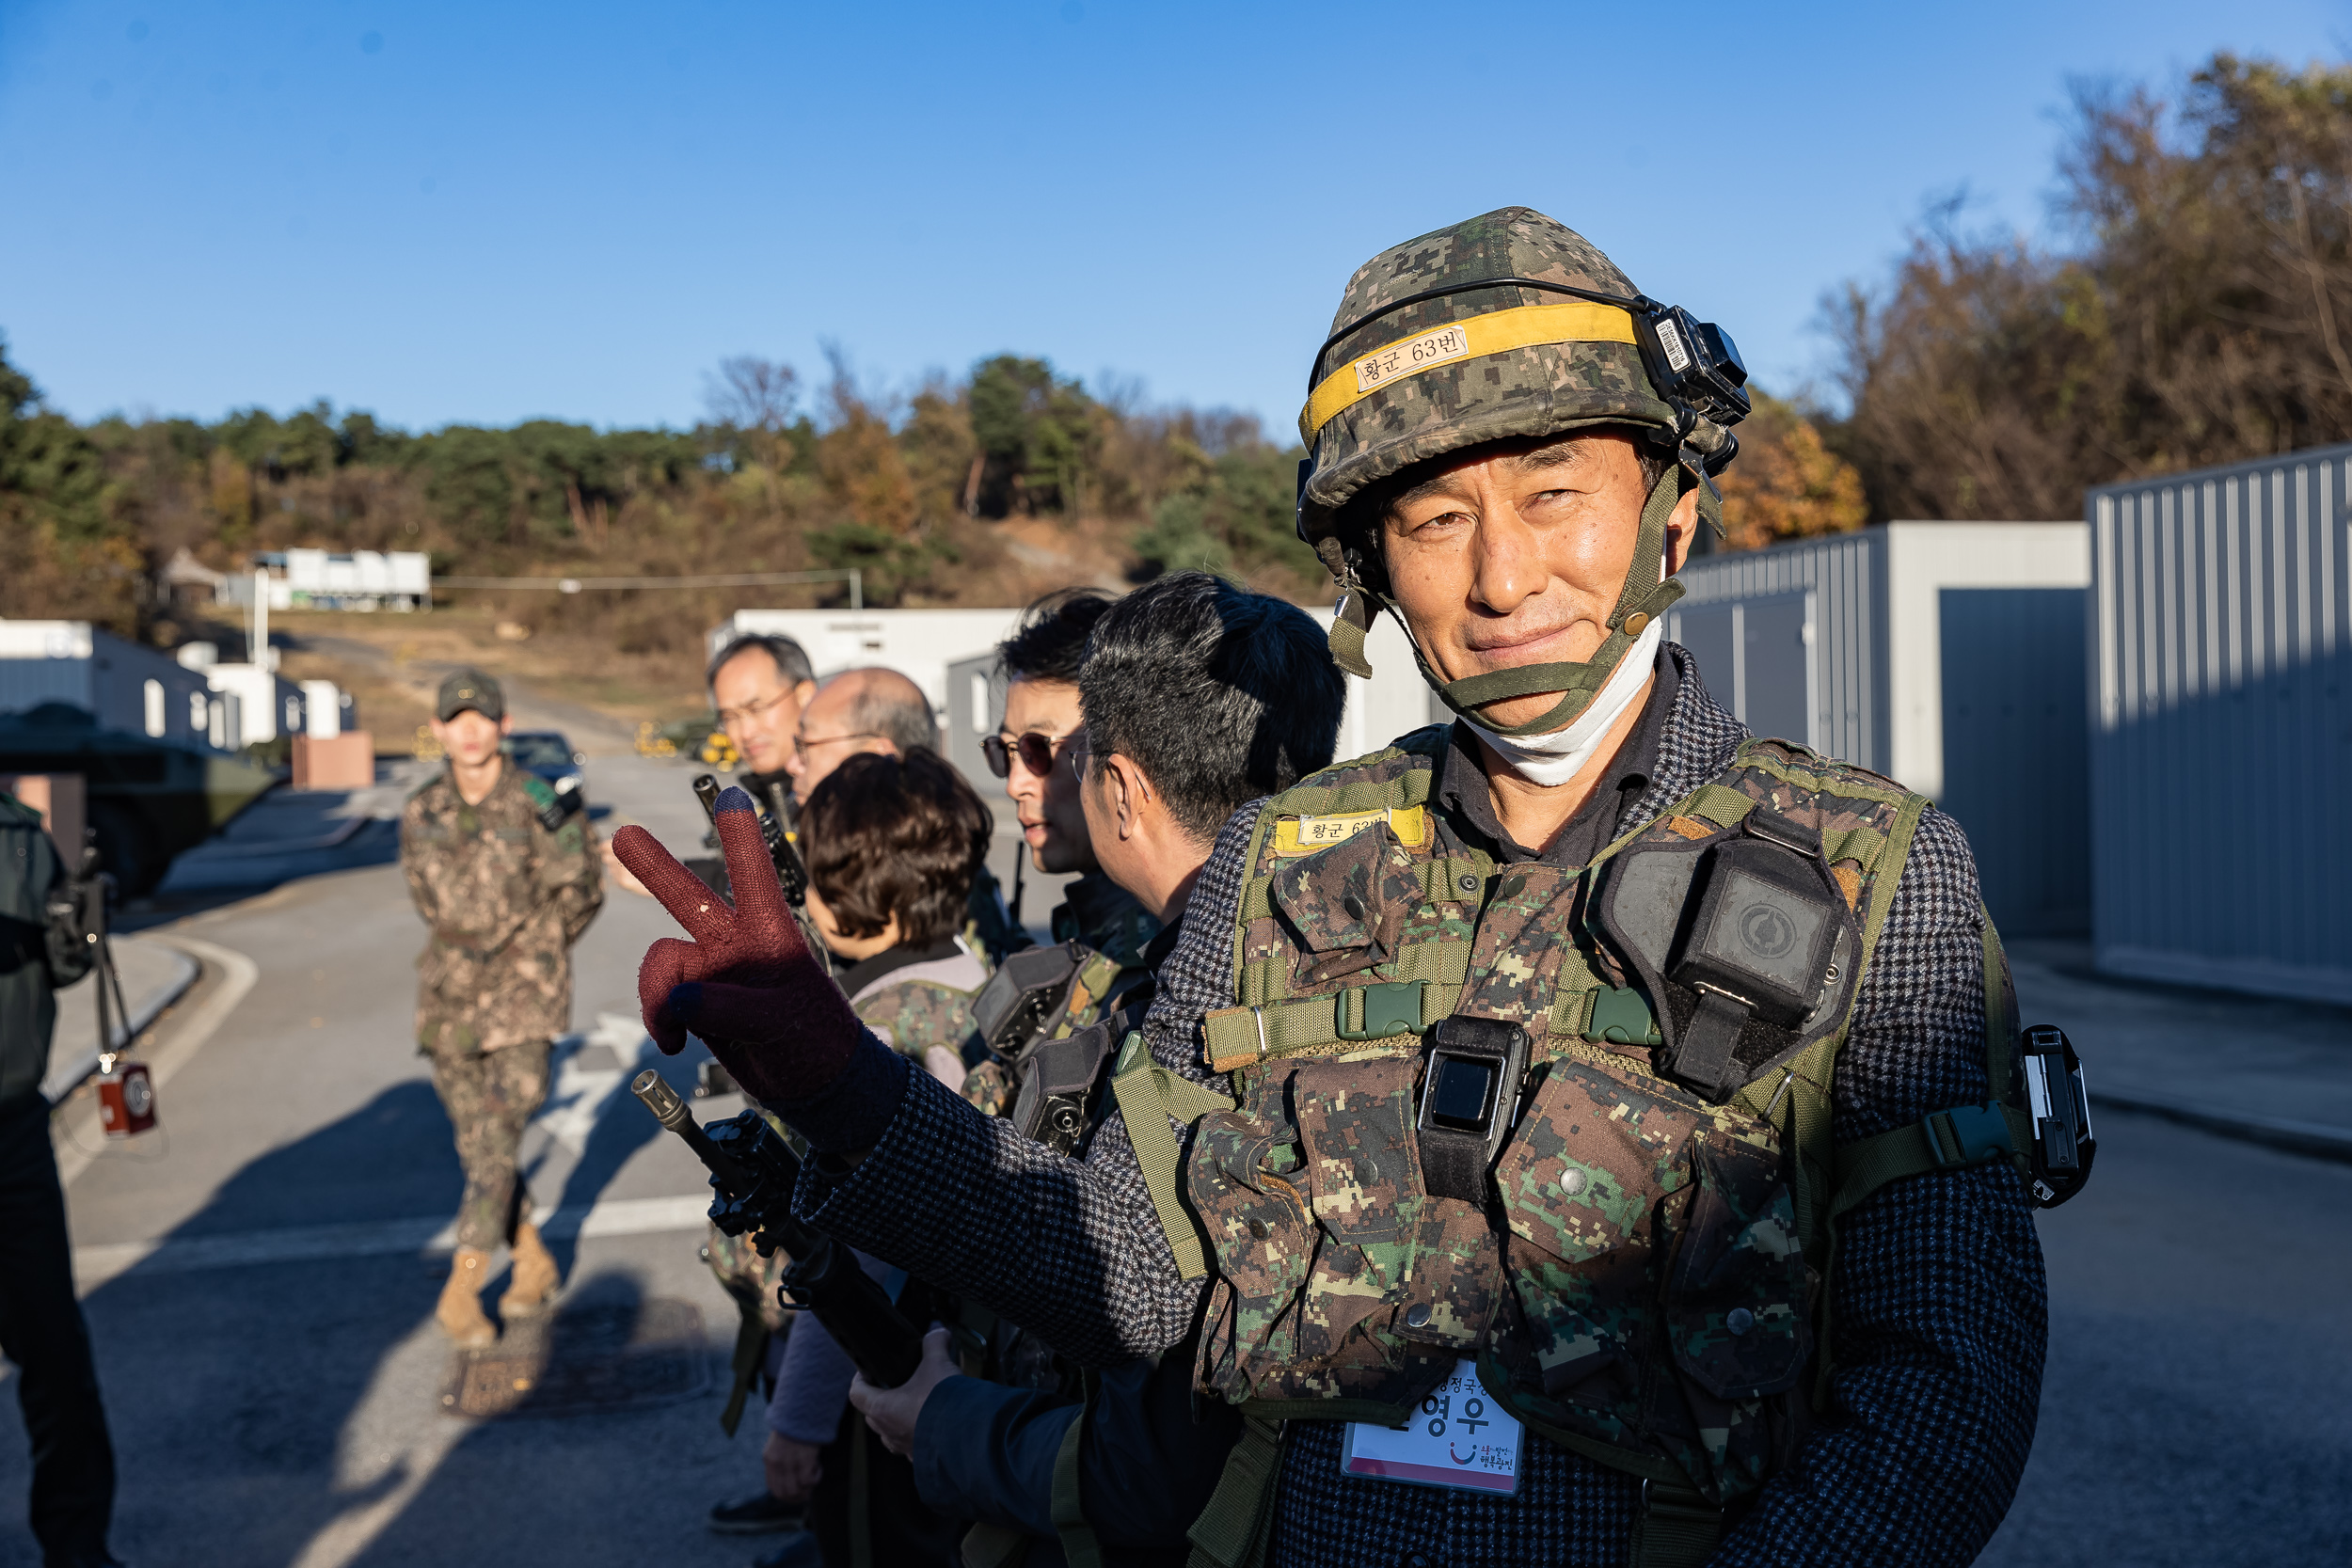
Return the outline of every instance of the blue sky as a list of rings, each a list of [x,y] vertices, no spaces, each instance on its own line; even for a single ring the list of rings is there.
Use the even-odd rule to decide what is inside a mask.
[[[1820,377],[1828,346],[1813,327],[1825,289],[1883,277],[1930,198],[1965,187],[1973,223],[2044,232],[2070,78],[2172,79],[2220,46],[2300,60],[2352,52],[2352,11],[2309,0],[1907,6],[1247,6],[1025,0],[993,7],[672,4],[100,3],[0,0],[0,325],[11,356],[68,413],[284,410],[323,396],[412,428],[551,416],[608,425],[694,421],[711,366],[754,352],[822,374],[822,342],[837,341],[870,387],[898,388],[1002,349],[1048,356],[1068,374],[1131,378],[1149,399],[1250,408],[1285,429],[1348,271],[1383,246],[1488,208],[1525,202],[1585,231],[1649,292],[1725,324],[1768,388]]]

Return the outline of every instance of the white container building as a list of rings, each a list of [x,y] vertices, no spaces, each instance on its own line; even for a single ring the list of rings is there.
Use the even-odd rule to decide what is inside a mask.
[[[0,619],[0,714],[27,712],[45,703],[60,703],[88,713],[99,727],[196,750],[235,750],[214,739],[216,699],[202,672],[185,669],[169,656],[107,633],[87,622]]]

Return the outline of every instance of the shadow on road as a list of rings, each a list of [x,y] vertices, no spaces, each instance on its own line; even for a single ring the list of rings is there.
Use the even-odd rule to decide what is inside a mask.
[[[208,1204],[167,1235],[156,1255],[101,1286],[85,1299],[122,1471],[116,1539],[144,1559],[200,1560],[203,1543],[237,1543],[237,1561],[290,1564],[336,1516],[398,1489],[398,1466],[352,1490],[334,1481],[345,1432],[389,1351],[413,1336],[435,1302],[432,1280],[414,1254],[330,1257],[187,1271],[172,1254],[172,1242],[453,1211],[461,1180],[443,1117],[428,1085],[412,1082],[393,1086],[344,1118],[252,1161],[223,1183]]]
[[[449,1548],[469,1533],[437,1498],[452,1488],[471,1507],[493,1507],[513,1475],[465,1461],[444,1478],[444,1460],[521,1440],[485,1434],[519,1419],[471,1430],[452,1417],[617,1412],[708,1391],[710,1372],[699,1309],[682,1301],[643,1299],[637,1280],[617,1273],[572,1283],[547,1318],[515,1323],[491,1356],[504,1355],[503,1393],[457,1411],[466,1364],[429,1325],[447,1256],[420,1256],[421,1222],[454,1213],[463,1182],[446,1117],[428,1083],[414,1079],[388,1088],[353,1113],[245,1164],[149,1256],[85,1298],[122,1470],[117,1540],[146,1562],[343,1563],[384,1532]],[[612,1105],[598,1118],[560,1200],[585,1209],[659,1125],[632,1106]],[[0,1494],[22,1485],[22,1457],[0,1464]],[[568,1276],[579,1244],[569,1236],[549,1238]],[[221,1247],[252,1252],[252,1260],[223,1263]],[[0,1565],[13,1564],[12,1543],[0,1531]],[[485,1294],[493,1310],[500,1279]]]
[[[611,1048],[592,1039],[573,1048],[574,1062],[594,1053],[611,1060],[621,1080],[611,1087],[611,1101],[596,1101],[596,1117],[559,1192],[550,1192],[543,1179],[531,1176],[532,1199],[543,1208],[551,1201],[559,1212],[578,1212],[589,1209],[632,1156],[662,1132],[660,1124],[628,1092],[627,1081],[646,1066],[652,1066],[683,1096],[691,1094],[695,1062],[685,1057],[622,1057]],[[546,1238],[566,1279],[576,1264],[580,1242],[577,1230],[560,1227]],[[567,1079],[559,1062],[550,1099],[564,1089]],[[601,1060],[583,1071],[606,1071]]]

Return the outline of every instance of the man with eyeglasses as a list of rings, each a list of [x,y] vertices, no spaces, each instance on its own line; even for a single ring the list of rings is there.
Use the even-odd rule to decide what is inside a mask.
[[[707,682],[716,715],[753,778],[788,785],[793,738],[818,689],[809,657],[798,641],[780,635],[750,634],[730,641],[712,662]]]
[[[818,691],[809,657],[797,640],[783,635],[754,633],[737,637],[723,647],[707,669],[706,688],[719,722],[743,762],[743,771],[735,781],[754,796],[762,809],[792,831],[797,825],[797,803],[787,765],[805,706]],[[603,849],[604,865],[614,882],[628,892],[649,896],[646,889],[612,855],[608,841]],[[715,889],[725,892],[723,863],[715,854],[685,863]]]

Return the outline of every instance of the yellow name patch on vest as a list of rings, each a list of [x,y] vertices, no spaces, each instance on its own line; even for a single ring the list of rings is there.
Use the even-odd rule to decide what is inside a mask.
[[[1429,831],[1425,807],[1416,806],[1406,808],[1383,808],[1361,812],[1282,818],[1275,825],[1274,852],[1279,858],[1294,858],[1311,854],[1345,841],[1385,820],[1404,846],[1416,848],[1427,843]]]

